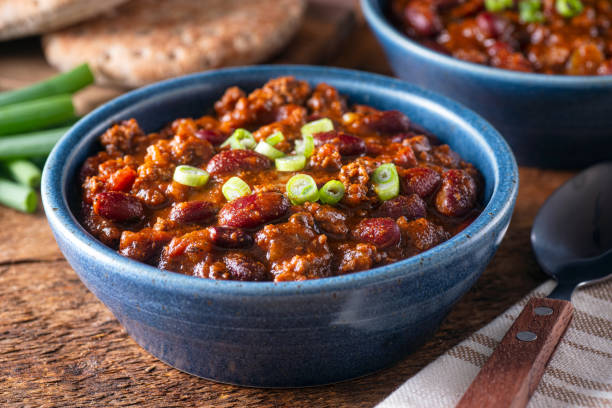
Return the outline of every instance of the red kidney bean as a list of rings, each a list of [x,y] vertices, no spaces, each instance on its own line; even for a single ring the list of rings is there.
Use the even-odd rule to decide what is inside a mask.
[[[261,262],[257,261],[246,255],[238,253],[233,253],[225,256],[223,260],[230,275],[230,280],[249,281],[261,281],[268,280],[268,276],[267,269]]]
[[[144,214],[144,209],[142,203],[137,197],[121,192],[112,191],[99,193],[95,196],[93,206],[94,212],[98,215],[114,221],[121,222],[132,221],[142,217]]]
[[[212,157],[205,169],[212,175],[225,174],[240,170],[249,170],[266,169],[271,166],[271,161],[266,157],[253,151],[249,150],[235,149],[237,150],[225,150]]]
[[[476,18],[476,23],[479,29],[484,36],[490,38],[495,38],[500,36],[505,30],[507,26],[507,22],[495,14],[490,12],[480,12]]]
[[[404,215],[409,221],[417,218],[426,217],[426,204],[416,193],[409,196],[399,196],[390,200],[383,202],[376,212],[379,217],[386,217],[396,219]]]
[[[407,169],[401,173],[401,182],[402,192],[405,194],[416,194],[423,198],[424,198],[432,194],[440,184],[441,178],[437,172],[429,168],[423,167],[417,167],[415,168]]]
[[[235,227],[244,228],[254,228],[281,217],[285,215],[290,208],[290,204],[287,198],[282,194],[275,192],[262,192],[239,198],[225,204],[220,211],[218,216],[219,224]]]
[[[453,170],[445,171],[442,178],[442,184],[436,196],[435,201],[436,209],[441,213],[448,216],[459,216],[464,214],[474,207],[476,200],[477,187],[473,178],[462,170]]]
[[[341,155],[350,156],[362,154],[366,152],[366,145],[365,141],[358,137],[350,134],[336,131],[331,131],[327,132],[321,132],[313,135],[316,147],[326,144],[332,144],[336,146]]]
[[[410,0],[404,10],[404,16],[409,25],[412,27],[416,35],[420,36],[427,37],[437,34],[442,30],[442,24],[438,14],[437,13],[435,2],[428,0]]]
[[[353,232],[353,236],[359,241],[372,244],[380,248],[385,248],[397,244],[400,240],[401,233],[397,224],[392,218],[365,218],[358,224]]]
[[[124,168],[116,171],[112,174],[107,182],[107,189],[114,191],[121,191],[126,192],[130,190],[137,176],[137,174],[135,170],[129,167]]]
[[[389,133],[391,134],[403,132],[408,132],[410,129],[410,121],[408,117],[399,111],[395,110],[391,110],[387,111],[381,111],[370,114],[364,117],[364,123],[373,130],[383,133]]]
[[[222,133],[218,131],[207,129],[202,129],[195,132],[195,136],[200,139],[205,140],[209,142],[213,145],[219,145],[227,139],[227,136]]]
[[[211,240],[214,245],[224,248],[247,248],[253,245],[253,237],[247,232],[240,228],[225,226],[213,226],[208,228]]]
[[[169,219],[176,222],[187,224],[192,223],[199,224],[206,223],[212,220],[216,214],[217,210],[212,203],[205,201],[189,201],[174,204],[169,215]]]

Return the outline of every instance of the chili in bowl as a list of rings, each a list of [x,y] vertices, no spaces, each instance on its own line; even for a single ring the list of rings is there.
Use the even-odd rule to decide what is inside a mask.
[[[87,286],[111,309],[132,337],[149,352],[176,368],[206,378],[242,385],[280,387],[322,384],[352,378],[388,366],[419,346],[431,336],[453,304],[473,284],[495,252],[508,226],[517,192],[518,173],[511,151],[496,131],[475,114],[453,102],[394,79],[349,70],[294,66],[230,68],[157,83],[121,96],[83,118],[59,143],[44,168],[42,192],[46,213],[61,250]],[[446,173],[464,178],[470,198],[461,206],[443,204],[463,195],[443,195]],[[425,183],[413,183],[401,174],[412,169],[440,176],[430,194]],[[365,122],[382,115],[401,128],[373,127]],[[255,119],[239,107],[248,105],[269,113]],[[433,239],[410,239],[410,230],[424,231]],[[193,202],[208,201],[214,208],[212,217],[207,204],[198,204],[200,211],[186,210]],[[289,95],[300,89],[301,96],[287,109]],[[337,107],[341,112],[314,112],[314,107]],[[433,246],[429,249],[409,245],[407,239]],[[386,205],[399,197],[413,205]],[[380,235],[381,226],[368,224],[381,219],[387,233]],[[405,227],[415,221],[434,228]],[[443,214],[444,208],[460,209],[460,214]],[[351,178],[341,170],[344,166],[354,167]],[[158,235],[171,234],[157,247]],[[264,92],[264,104],[252,95]],[[114,212],[113,199],[124,211]],[[226,90],[239,96],[231,102]],[[419,153],[416,140],[425,148]]]

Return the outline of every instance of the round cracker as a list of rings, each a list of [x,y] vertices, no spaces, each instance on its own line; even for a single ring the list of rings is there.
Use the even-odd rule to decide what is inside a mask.
[[[117,6],[128,0],[5,0],[0,0],[0,40],[12,39],[56,30],[87,19]]]
[[[135,0],[100,18],[43,37],[43,45],[47,61],[61,70],[67,70],[82,62],[88,62],[95,74],[97,83],[133,87],[184,74],[226,66],[252,64],[264,60],[280,50],[298,29],[306,6],[304,0]]]

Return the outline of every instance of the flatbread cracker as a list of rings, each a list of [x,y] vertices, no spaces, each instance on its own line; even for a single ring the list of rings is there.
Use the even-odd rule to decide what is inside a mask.
[[[128,0],[0,0],[0,40],[7,40],[56,30],[87,19],[126,2]]]
[[[134,0],[101,17],[43,37],[43,46],[47,60],[60,70],[67,70],[82,62],[89,62],[98,83],[134,87],[179,75],[221,67],[251,64],[262,61],[278,52],[290,39],[299,27],[306,5],[304,0]]]

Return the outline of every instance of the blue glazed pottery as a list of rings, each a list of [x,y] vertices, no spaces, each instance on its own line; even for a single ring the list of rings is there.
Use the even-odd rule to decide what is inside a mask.
[[[431,50],[410,39],[398,30],[387,18],[388,0],[361,0],[362,9],[370,26],[385,50],[392,68],[398,77],[448,96],[464,104],[481,115],[495,126],[511,145],[519,164],[553,168],[582,167],[612,157],[612,76],[572,76],[533,74],[504,70],[462,61]]]
[[[112,312],[141,346],[163,361],[185,372],[222,382],[259,387],[295,387],[330,383],[365,375],[394,363],[414,350],[432,335],[452,306],[475,282],[493,255],[508,226],[517,194],[518,176],[515,160],[507,144],[487,122],[455,102],[394,79],[350,70],[301,66],[262,66],[227,69],[191,75],[155,84],[126,94],[102,106],[78,122],[62,139],[50,155],[43,174],[42,193],[46,214],[62,252],[85,284]],[[121,256],[92,237],[79,224],[74,215],[79,195],[77,174],[85,158],[99,150],[98,137],[116,121],[135,117],[147,133],[156,130],[178,117],[199,116],[208,111],[226,88],[236,85],[248,91],[260,86],[269,79],[284,75],[293,75],[312,84],[326,82],[336,87],[354,103],[368,104],[381,109],[398,109],[449,144],[465,159],[475,164],[484,176],[486,209],[469,227],[450,240],[422,254],[394,264],[354,274],[302,282],[248,282],[207,280],[160,270]]]

